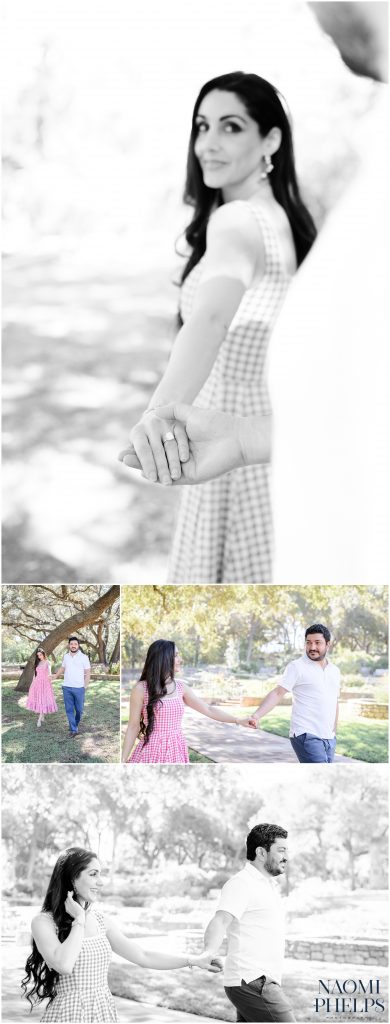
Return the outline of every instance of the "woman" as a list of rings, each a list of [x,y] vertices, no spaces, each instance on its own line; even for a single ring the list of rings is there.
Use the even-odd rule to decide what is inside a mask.
[[[183,714],[187,706],[216,721],[254,727],[252,719],[241,719],[211,707],[195,694],[183,681],[176,678],[176,672],[180,671],[182,660],[172,641],[157,640],[149,647],[140,680],[134,685],[130,698],[129,720],[123,745],[122,760],[140,763],[189,763],[187,744],[181,728]],[[140,734],[140,741],[129,757],[135,742]]]
[[[115,1003],[107,983],[107,974],[112,952],[139,966],[162,970],[198,966],[215,972],[220,969],[218,961],[213,962],[210,955],[183,957],[150,951],[144,952],[139,945],[125,936],[115,924],[105,920],[102,914],[94,908],[102,882],[99,861],[94,853],[78,847],[73,847],[66,850],[58,859],[55,865],[41,911],[32,921],[32,952],[26,961],[26,975],[22,982],[23,990],[31,1005],[49,998],[42,1020],[46,1022],[105,1022],[117,1020]]]
[[[58,711],[52,686],[49,662],[45,651],[42,647],[38,647],[36,654],[34,668],[34,676],[28,692],[28,696],[26,706],[28,709],[38,713],[37,727],[41,727],[46,713],[53,713]]]
[[[180,311],[183,322],[166,371],[141,421],[132,429],[131,442],[147,477],[167,484],[181,476],[180,462],[189,459],[188,443],[183,425],[163,420],[154,411],[173,402],[185,402],[237,416],[254,416],[265,436],[263,464],[248,466],[183,492],[171,556],[170,582],[263,582],[271,579],[272,534],[268,476],[270,407],[265,378],[265,363],[268,343],[291,277],[310,249],[316,235],[314,224],[300,197],[295,170],[291,129],[285,108],[274,86],[256,75],[239,72],[217,77],[203,85],[195,104],[189,150],[185,198],[195,209],[185,236],[191,252],[183,270]]]

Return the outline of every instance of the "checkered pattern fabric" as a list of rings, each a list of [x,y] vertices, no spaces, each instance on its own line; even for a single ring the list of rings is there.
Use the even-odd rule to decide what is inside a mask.
[[[154,718],[154,727],[147,744],[141,738],[129,760],[138,763],[189,763],[189,758],[187,745],[181,728],[183,715],[185,708],[183,696],[183,685],[180,680],[176,679],[176,688],[173,695],[164,697],[155,707]],[[147,713],[148,693],[146,681],[144,683],[144,697],[142,713],[145,724],[147,724]]]
[[[269,489],[269,467],[251,465],[204,484],[183,489],[170,561],[169,583],[270,582],[272,566],[272,524]],[[225,411],[239,415],[270,412],[270,403],[265,378],[265,363],[270,336],[284,299],[290,280],[281,258],[278,240],[260,201],[252,199],[248,204],[262,232],[265,250],[265,271],[261,281],[246,291],[220,349],[211,373],[196,400],[197,406]],[[196,292],[202,273],[202,259],[185,280],[181,295],[181,313],[184,321],[190,316]]]
[[[37,713],[53,713],[58,711],[50,676],[50,667],[48,661],[44,660],[39,663],[28,692],[28,696],[26,704],[26,708]]]
[[[107,974],[112,953],[110,944],[106,936],[103,916],[95,910],[99,930],[97,935],[85,938],[73,969],[70,975],[61,975],[57,985],[57,993],[53,1001],[48,1006],[41,1020],[45,1024],[52,1022],[66,1022],[66,1024],[77,1024],[107,1022],[116,1022],[118,1018],[113,997],[108,987]]]

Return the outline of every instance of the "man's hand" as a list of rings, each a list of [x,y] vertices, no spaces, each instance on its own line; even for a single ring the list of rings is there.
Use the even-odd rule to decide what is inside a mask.
[[[179,403],[159,408],[154,412],[162,421],[174,421],[176,433],[178,422],[184,427],[189,443],[189,460],[181,463],[181,475],[171,482],[176,485],[201,483],[219,476],[233,469],[245,465],[245,459],[239,436],[239,418],[227,413],[208,410]],[[148,472],[148,451],[139,444],[136,451],[135,446],[120,453],[119,459],[132,468],[141,468],[145,476],[150,479]]]
[[[182,423],[173,424],[168,418],[157,416],[154,410],[147,410],[139,421],[132,429],[130,436],[130,452],[134,452],[138,463],[130,462],[134,469],[142,467],[143,475],[150,481],[168,485],[180,478],[182,470],[181,466],[189,457],[189,448],[187,435]],[[127,464],[126,457],[128,448],[120,453],[119,458]]]

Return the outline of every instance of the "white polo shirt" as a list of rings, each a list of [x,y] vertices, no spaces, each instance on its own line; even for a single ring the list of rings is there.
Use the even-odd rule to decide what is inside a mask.
[[[291,662],[287,665],[280,684],[292,694],[293,702],[289,736],[298,736],[306,732],[324,739],[329,739],[335,737],[334,726],[338,698],[340,687],[340,670],[328,661],[324,670],[319,663],[312,662],[306,653],[301,657]]]
[[[285,941],[285,926],[283,902],[276,882],[271,876],[265,877],[248,861],[244,868],[230,879],[222,888],[218,910],[225,911],[233,915],[234,919],[227,931],[228,948],[224,971],[224,982],[226,986],[240,985],[242,980],[248,983],[264,974],[281,985],[281,980]]]
[[[81,688],[85,686],[84,677],[84,671],[90,668],[90,662],[88,657],[82,652],[79,649],[75,655],[71,655],[69,652],[64,655],[61,666],[65,668],[63,685],[76,688]]]

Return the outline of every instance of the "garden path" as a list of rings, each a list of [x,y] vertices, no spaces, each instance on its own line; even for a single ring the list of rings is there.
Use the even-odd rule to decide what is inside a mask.
[[[218,763],[229,762],[247,762],[266,763],[285,762],[298,763],[288,739],[260,730],[253,730],[214,721],[190,709],[186,709],[183,721],[183,729],[187,742],[192,749]],[[352,763],[354,759],[336,754],[335,760]],[[239,709],[237,713],[245,717],[243,709]],[[227,709],[223,708],[235,714],[235,707]]]

